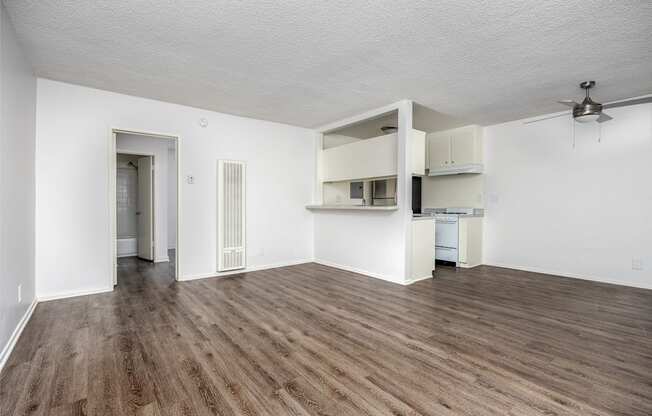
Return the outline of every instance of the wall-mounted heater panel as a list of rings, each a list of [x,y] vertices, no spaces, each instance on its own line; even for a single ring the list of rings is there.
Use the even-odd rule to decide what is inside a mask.
[[[218,238],[218,271],[225,271],[246,268],[245,199],[246,169],[245,162],[238,161],[218,160],[217,190],[218,196],[217,205],[218,226],[217,230]]]

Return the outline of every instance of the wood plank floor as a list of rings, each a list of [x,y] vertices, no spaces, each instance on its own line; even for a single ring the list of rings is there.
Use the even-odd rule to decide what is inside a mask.
[[[652,291],[641,290],[489,267],[463,271],[440,268],[436,278],[404,287],[312,263],[215,279],[174,283],[167,263],[153,265],[128,258],[119,262],[119,285],[113,293],[40,303],[0,377],[0,415],[545,415],[652,415]]]

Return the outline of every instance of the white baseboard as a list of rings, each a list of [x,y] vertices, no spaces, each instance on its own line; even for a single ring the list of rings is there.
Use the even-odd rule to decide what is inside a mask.
[[[186,275],[182,276],[178,281],[188,281],[207,278],[220,277],[232,275],[263,270],[296,265],[301,264],[310,263],[314,261],[311,259],[302,259],[293,261],[276,263],[274,264],[253,266],[242,269],[235,270],[224,272],[212,272],[200,274]]]
[[[509,264],[492,262],[485,262],[484,265],[489,266],[511,269],[530,272],[550,275],[577,279],[602,283],[646,289],[652,289],[652,285],[641,285],[641,284],[624,281],[619,281],[595,277],[589,277],[585,275],[564,272],[542,268]]]
[[[314,262],[323,265],[336,268],[355,273],[360,274],[393,283],[404,285],[410,284],[404,281],[399,281],[394,278],[390,276],[385,275],[360,269],[323,260],[315,259]]]
[[[119,254],[115,257],[120,258],[129,257],[133,257],[137,256],[137,253],[135,252],[133,253],[127,253]]]
[[[113,287],[108,287],[110,288],[105,288],[83,291],[64,292],[52,294],[42,295],[38,296],[38,302],[43,302],[48,301],[68,298],[82,296],[98,294],[109,292],[113,291]]]
[[[39,301],[35,298],[32,302],[27,310],[19,322],[12,334],[7,343],[0,354],[0,371],[2,370],[15,346],[19,338],[30,319],[35,308]]]
[[[419,281],[430,279],[434,278],[433,277],[432,274],[429,275],[417,278],[407,280],[404,284],[406,285],[410,285]]]
[[[154,263],[166,262],[170,262],[169,257],[165,256],[167,257],[155,258]]]

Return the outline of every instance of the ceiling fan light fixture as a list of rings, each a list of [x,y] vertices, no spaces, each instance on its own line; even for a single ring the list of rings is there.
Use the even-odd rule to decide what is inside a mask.
[[[596,121],[600,116],[599,112],[595,114],[588,114],[577,116],[574,118],[576,122],[585,123]]]

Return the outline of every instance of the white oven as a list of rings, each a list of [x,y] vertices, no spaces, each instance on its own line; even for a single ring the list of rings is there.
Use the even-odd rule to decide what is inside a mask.
[[[458,259],[459,223],[457,215],[443,214],[438,214],[434,216],[436,220],[435,233],[435,259],[457,263]]]

